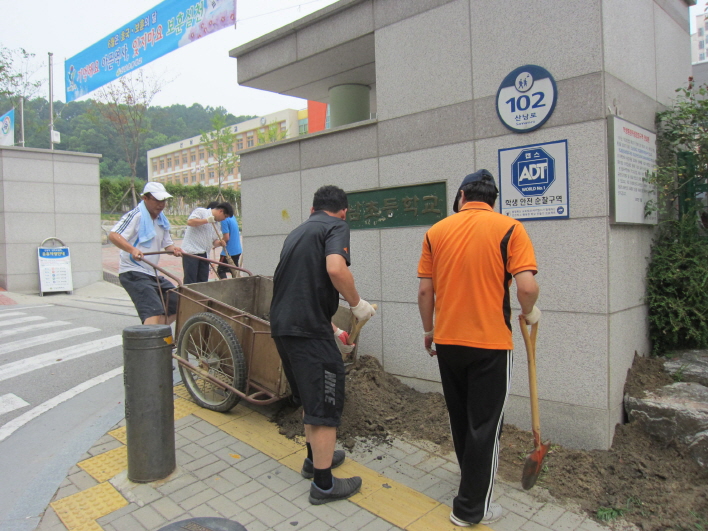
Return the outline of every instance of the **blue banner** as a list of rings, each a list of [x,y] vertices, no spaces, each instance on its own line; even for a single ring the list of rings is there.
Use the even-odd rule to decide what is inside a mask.
[[[9,111],[0,117],[0,145],[9,146],[14,146],[15,143],[14,138],[14,109]]]
[[[65,61],[66,102],[70,102],[178,48],[191,43],[207,35],[226,27],[234,27],[236,19],[236,0],[165,0],[152,9],[123,26],[107,37],[71,58]]]

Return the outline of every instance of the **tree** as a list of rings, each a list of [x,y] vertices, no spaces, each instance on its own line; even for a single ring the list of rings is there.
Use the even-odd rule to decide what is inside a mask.
[[[28,52],[22,48],[14,49],[10,49],[0,46],[0,96],[5,96],[13,99],[21,97],[30,98],[34,96],[42,83],[41,81],[32,81],[32,78],[42,65],[35,65],[33,61],[35,54]]]
[[[708,218],[706,214],[705,195],[708,190],[708,89],[704,86],[695,88],[690,77],[688,87],[677,89],[678,97],[670,107],[657,114],[657,169],[647,180],[657,188],[657,202],[647,206],[658,211],[660,223],[652,246],[650,263],[647,274],[647,302],[649,309],[649,328],[654,354],[663,354],[670,350],[685,348],[708,348],[708,296]]]
[[[98,91],[95,111],[102,117],[110,122],[116,132],[131,172],[131,188],[134,206],[138,204],[135,189],[138,163],[143,154],[142,149],[145,137],[149,130],[148,125],[147,112],[153,99],[160,91],[164,85],[164,81],[155,77],[148,77],[140,70],[134,74],[123,76]]]
[[[224,197],[221,191],[221,186],[224,178],[233,173],[239,159],[238,155],[234,155],[234,145],[236,138],[231,126],[227,126],[223,114],[218,113],[213,116],[211,121],[213,130],[208,133],[202,131],[201,138],[201,142],[204,146],[208,154],[208,158],[215,160],[207,165],[208,167],[215,169],[218,180],[218,192],[217,200]]]
[[[264,131],[259,130],[257,133],[258,145],[266,144],[275,142],[287,138],[287,130],[282,130],[279,123],[277,121],[273,121],[266,127]]]
[[[22,48],[10,49],[0,46],[0,96],[8,99],[13,108],[20,107],[20,103],[36,95],[43,81],[32,79],[42,66],[34,61],[35,55]],[[21,137],[20,144],[24,146],[25,119],[24,110],[19,119],[21,130]]]

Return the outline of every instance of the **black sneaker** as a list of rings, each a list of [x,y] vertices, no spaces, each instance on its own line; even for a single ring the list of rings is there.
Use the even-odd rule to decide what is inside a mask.
[[[302,477],[308,479],[312,479],[314,476],[314,469],[313,462],[309,458],[305,458],[301,472]],[[333,454],[332,463],[331,468],[335,468],[339,466],[344,462],[345,458],[345,450],[335,450]]]
[[[360,477],[342,478],[333,477],[333,487],[327,491],[323,491],[312,482],[310,490],[309,500],[311,504],[318,505],[334,501],[346,499],[359,492],[363,481]]]

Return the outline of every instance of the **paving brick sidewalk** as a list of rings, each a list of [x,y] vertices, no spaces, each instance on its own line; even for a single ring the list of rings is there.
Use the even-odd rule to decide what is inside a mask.
[[[184,399],[186,395],[183,389],[175,400],[177,472],[162,482],[140,485],[128,482],[126,476],[127,457],[124,422],[97,441],[77,465],[71,468],[39,525],[38,531],[92,530],[121,531],[156,531],[171,523],[197,517],[220,517],[239,522],[249,531],[276,530],[342,530],[387,531],[397,529],[416,531],[458,530],[447,518],[459,478],[459,470],[451,455],[441,456],[428,444],[394,440],[389,444],[361,444],[335,475],[344,476],[356,473],[365,478],[362,492],[349,500],[313,507],[308,500],[309,483],[298,474],[304,455],[303,445],[284,439],[257,409],[240,406],[227,415],[207,411]],[[494,498],[505,508],[505,517],[490,526],[495,531],[599,531],[607,529],[584,516],[553,503],[542,490],[522,491],[520,486],[498,482]],[[479,531],[491,529],[485,526],[476,526]]]

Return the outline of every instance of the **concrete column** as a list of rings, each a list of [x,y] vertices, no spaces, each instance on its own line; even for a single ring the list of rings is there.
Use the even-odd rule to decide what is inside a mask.
[[[370,89],[367,85],[351,84],[333,86],[329,89],[330,109],[330,128],[370,119]]]

